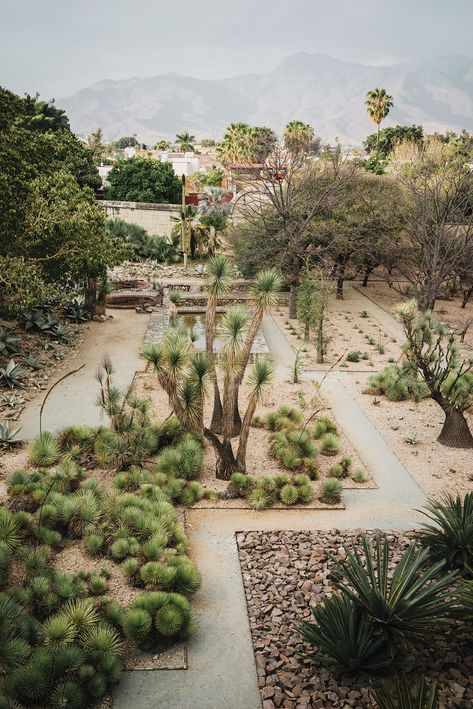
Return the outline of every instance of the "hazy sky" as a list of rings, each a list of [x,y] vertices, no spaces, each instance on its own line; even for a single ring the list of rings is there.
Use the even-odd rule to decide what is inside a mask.
[[[44,98],[65,96],[102,78],[117,79],[173,72],[205,78],[219,78],[245,72],[267,72],[287,56],[300,51],[325,53],[341,59],[372,64],[386,64],[420,57],[454,53],[472,55],[473,0],[31,0],[30,0],[0,0],[0,83],[19,93],[40,91]]]

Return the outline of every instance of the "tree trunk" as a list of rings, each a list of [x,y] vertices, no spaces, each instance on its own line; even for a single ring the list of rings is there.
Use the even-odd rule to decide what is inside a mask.
[[[344,298],[343,293],[343,289],[345,270],[345,266],[341,265],[338,270],[337,282],[336,289],[336,299],[342,299]]]
[[[289,312],[289,319],[296,319],[297,315],[297,289],[299,285],[300,271],[300,265],[298,257],[295,256],[293,261],[292,278],[290,289]]]
[[[375,268],[371,266],[367,266],[365,270],[364,276],[362,284],[363,287],[367,287],[369,278],[374,269]]]
[[[317,340],[316,344],[317,358],[317,363],[321,364],[324,363],[324,348],[323,335],[324,313],[322,308],[319,318],[317,330]]]
[[[87,280],[85,296],[85,306],[91,318],[95,315],[96,311],[97,293],[97,278],[88,275]]]
[[[237,463],[233,453],[230,441],[224,440],[220,450],[217,452],[216,475],[217,479],[229,481],[233,473],[237,471]]]
[[[457,410],[445,411],[445,420],[440,434],[437,440],[442,444],[448,447],[454,448],[469,449],[473,448],[473,438],[467,422],[463,413]]]
[[[213,383],[214,391],[214,401],[213,406],[212,417],[211,421],[210,428],[213,433],[220,434],[222,433],[223,410],[220,393],[218,385],[216,378],[215,378]]]
[[[251,424],[256,407],[256,397],[251,397],[249,401],[247,409],[245,413],[242,425],[236,459],[239,472],[246,472],[246,456],[247,446]]]
[[[464,291],[463,292],[463,296],[462,301],[461,308],[465,308],[470,299],[473,294],[473,287],[469,289]]]

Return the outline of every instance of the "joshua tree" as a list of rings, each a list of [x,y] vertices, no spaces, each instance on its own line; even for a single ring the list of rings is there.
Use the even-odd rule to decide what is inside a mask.
[[[390,109],[393,105],[393,98],[386,93],[385,89],[379,88],[375,88],[367,93],[365,103],[369,117],[375,124],[377,129],[376,148],[376,152],[379,153],[379,135],[381,122],[388,116]]]
[[[176,135],[176,142],[179,148],[179,152],[190,152],[194,151],[195,136],[191,135],[186,131]]]
[[[257,402],[266,383],[270,380],[272,369],[267,360],[257,360],[253,365],[251,377],[252,388],[242,423],[238,412],[239,390],[249,361],[252,344],[265,310],[272,305],[281,282],[279,274],[272,270],[260,273],[255,280],[252,289],[254,312],[250,319],[248,312],[240,307],[230,308],[223,319],[221,327],[223,347],[218,358],[214,350],[215,315],[219,297],[229,289],[232,269],[226,257],[218,256],[210,260],[206,287],[208,294],[206,317],[206,353],[194,353],[188,336],[180,330],[171,327],[161,344],[147,346],[143,357],[153,364],[160,383],[168,394],[171,406],[185,428],[203,434],[213,447],[217,457],[216,474],[218,478],[227,480],[235,470],[246,470],[246,449],[250,424]],[[204,404],[213,382],[214,404],[210,425],[204,422]],[[232,445],[232,438],[240,436],[236,457]]]
[[[417,311],[416,300],[397,305],[395,311],[402,323],[406,337],[404,348],[408,366],[412,367],[424,381],[430,392],[430,397],[439,404],[445,415],[444,424],[437,440],[445,446],[457,448],[473,448],[473,438],[464,414],[473,405],[473,360],[460,360],[454,335],[441,323],[436,320],[431,312],[421,313]]]

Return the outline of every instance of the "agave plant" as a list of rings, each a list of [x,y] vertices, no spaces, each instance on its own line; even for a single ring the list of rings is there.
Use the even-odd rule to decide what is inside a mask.
[[[437,637],[452,614],[455,606],[450,597],[452,583],[457,575],[456,571],[438,576],[444,565],[443,561],[426,567],[429,555],[428,551],[413,543],[406,549],[391,575],[389,571],[391,560],[390,544],[386,537],[377,536],[373,555],[366,537],[361,535],[362,555],[353,545],[351,549],[346,547],[346,559],[332,558],[336,575],[334,582],[336,587],[347,595],[357,607],[364,612],[379,634],[393,644],[407,649],[416,643]]]
[[[20,444],[22,440],[16,437],[21,429],[10,429],[10,425],[8,421],[0,421],[0,448],[7,447]]]
[[[316,647],[316,653],[310,653],[308,657],[333,665],[336,670],[343,672],[353,672],[371,675],[384,672],[393,665],[393,658],[391,649],[385,638],[376,633],[374,626],[370,623],[363,611],[346,594],[336,594],[311,609],[316,623],[303,622],[300,627],[300,631],[305,640]]]
[[[25,373],[23,369],[12,359],[8,361],[5,367],[0,368],[0,385],[6,386],[10,388],[14,388],[16,386],[21,386],[21,382],[23,378]]]
[[[463,576],[473,577],[473,493],[469,492],[463,499],[459,495],[455,497],[448,495],[441,500],[429,500],[426,509],[423,513],[428,519],[430,523],[424,523],[420,538],[421,544],[428,548],[430,557],[435,561],[443,561],[448,569],[458,569]]]
[[[72,299],[66,306],[64,312],[65,317],[75,323],[82,323],[87,321],[88,317],[87,309],[82,301],[76,299]]]
[[[14,354],[14,353],[18,352],[18,346],[20,342],[20,337],[11,329],[0,326],[0,355]]]
[[[422,677],[419,683],[411,688],[404,674],[402,677],[397,679],[394,685],[391,683],[382,682],[382,686],[373,692],[373,698],[378,709],[437,709],[439,705],[437,698],[437,684],[434,682],[430,689],[427,685],[424,677]]]

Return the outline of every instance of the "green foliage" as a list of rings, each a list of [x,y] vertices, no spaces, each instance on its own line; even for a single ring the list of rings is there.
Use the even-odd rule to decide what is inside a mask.
[[[0,421],[0,448],[7,448],[11,446],[22,444],[22,440],[16,437],[20,430],[21,429],[10,429],[10,425],[8,421]]]
[[[44,431],[38,437],[33,440],[28,449],[28,460],[33,465],[44,467],[49,467],[56,463],[59,457],[59,448],[56,440],[51,433]]]
[[[161,162],[145,157],[134,157],[129,159],[117,161],[107,177],[110,185],[106,193],[108,198],[114,200],[131,201],[155,203],[167,203],[178,204],[181,200],[181,184],[179,178],[175,175],[171,162]]]
[[[123,241],[129,244],[132,250],[132,258],[137,261],[151,259],[159,262],[172,263],[178,260],[178,251],[177,253],[178,240],[173,237],[169,237],[155,236],[148,234],[144,228],[135,224],[131,224],[120,219],[107,219],[105,227],[108,234],[118,240]]]
[[[340,446],[340,442],[338,437],[335,433],[327,432],[322,435],[320,439],[320,452],[325,455],[334,455],[338,453]]]
[[[328,474],[330,477],[339,478],[344,477],[346,473],[342,465],[340,464],[335,464],[331,466],[331,467]]]
[[[334,478],[327,478],[324,482],[322,487],[324,499],[331,503],[335,503],[339,501],[341,497],[342,491],[342,487],[338,479]]]
[[[347,354],[346,359],[349,362],[359,362],[362,354],[360,351],[352,351]]]
[[[201,473],[203,462],[203,449],[201,444],[191,435],[187,434],[174,448],[166,448],[161,452],[156,464],[156,468],[159,472],[163,472],[173,477],[179,477],[188,480],[193,480]]]
[[[311,609],[316,623],[303,622],[300,627],[301,633],[305,640],[316,648],[316,653],[308,656],[331,665],[335,670],[343,672],[351,672],[372,675],[385,672],[392,666],[392,656],[389,644],[381,637],[377,636],[375,629],[363,612],[345,594],[336,594]]]
[[[128,637],[139,642],[144,640],[150,633],[152,626],[152,619],[150,614],[146,610],[139,608],[134,608],[126,616],[123,623],[123,628],[126,635]]]
[[[414,542],[405,551],[391,575],[389,571],[391,559],[390,543],[386,537],[377,536],[373,552],[365,536],[361,536],[362,555],[353,545],[351,550],[346,548],[346,559],[332,558],[337,575],[335,584],[370,620],[378,634],[392,645],[393,649],[398,651],[439,635],[452,612],[453,605],[449,596],[454,573],[438,576],[444,562],[425,568],[429,550],[419,548]]]
[[[371,376],[368,382],[368,388],[366,393],[384,395],[391,401],[400,401],[410,399],[419,401],[429,395],[429,389],[422,380],[416,375],[411,366],[406,366],[400,367],[394,364],[391,364],[383,370]]]
[[[13,329],[1,326],[0,327],[0,355],[5,355],[17,353],[19,348],[20,338]]]
[[[438,694],[436,682],[429,688],[423,675],[419,682],[413,686],[410,685],[404,673],[400,678],[396,678],[395,684],[388,682],[383,682],[380,687],[373,692],[373,698],[380,709],[437,709],[439,705],[438,702]]]
[[[406,141],[415,144],[421,145],[424,139],[423,132],[423,127],[419,125],[408,126],[398,125],[397,126],[384,128],[379,132],[379,144],[377,147],[377,134],[375,133],[369,135],[364,141],[363,146],[367,153],[371,154],[377,151],[380,157],[384,159],[388,158],[393,149],[399,144]]]
[[[327,417],[319,417],[313,426],[312,433],[313,437],[317,439],[321,438],[325,433],[336,433],[337,431],[335,424]]]
[[[5,365],[4,367],[0,367],[0,385],[12,389],[21,386],[25,373],[21,366],[12,359],[10,359]]]
[[[356,482],[358,483],[362,483],[367,482],[368,478],[368,474],[363,470],[359,469],[354,471],[351,475],[352,479]]]
[[[297,503],[299,496],[298,490],[296,486],[290,484],[286,484],[281,488],[280,493],[280,497],[282,502],[287,505],[293,505]]]
[[[473,578],[473,493],[468,492],[463,499],[459,496],[454,497],[449,495],[440,500],[429,500],[424,513],[430,522],[423,524],[423,530],[420,535],[420,543],[427,548],[430,557],[434,562],[443,561],[447,569],[458,569],[461,574],[467,577]]]

